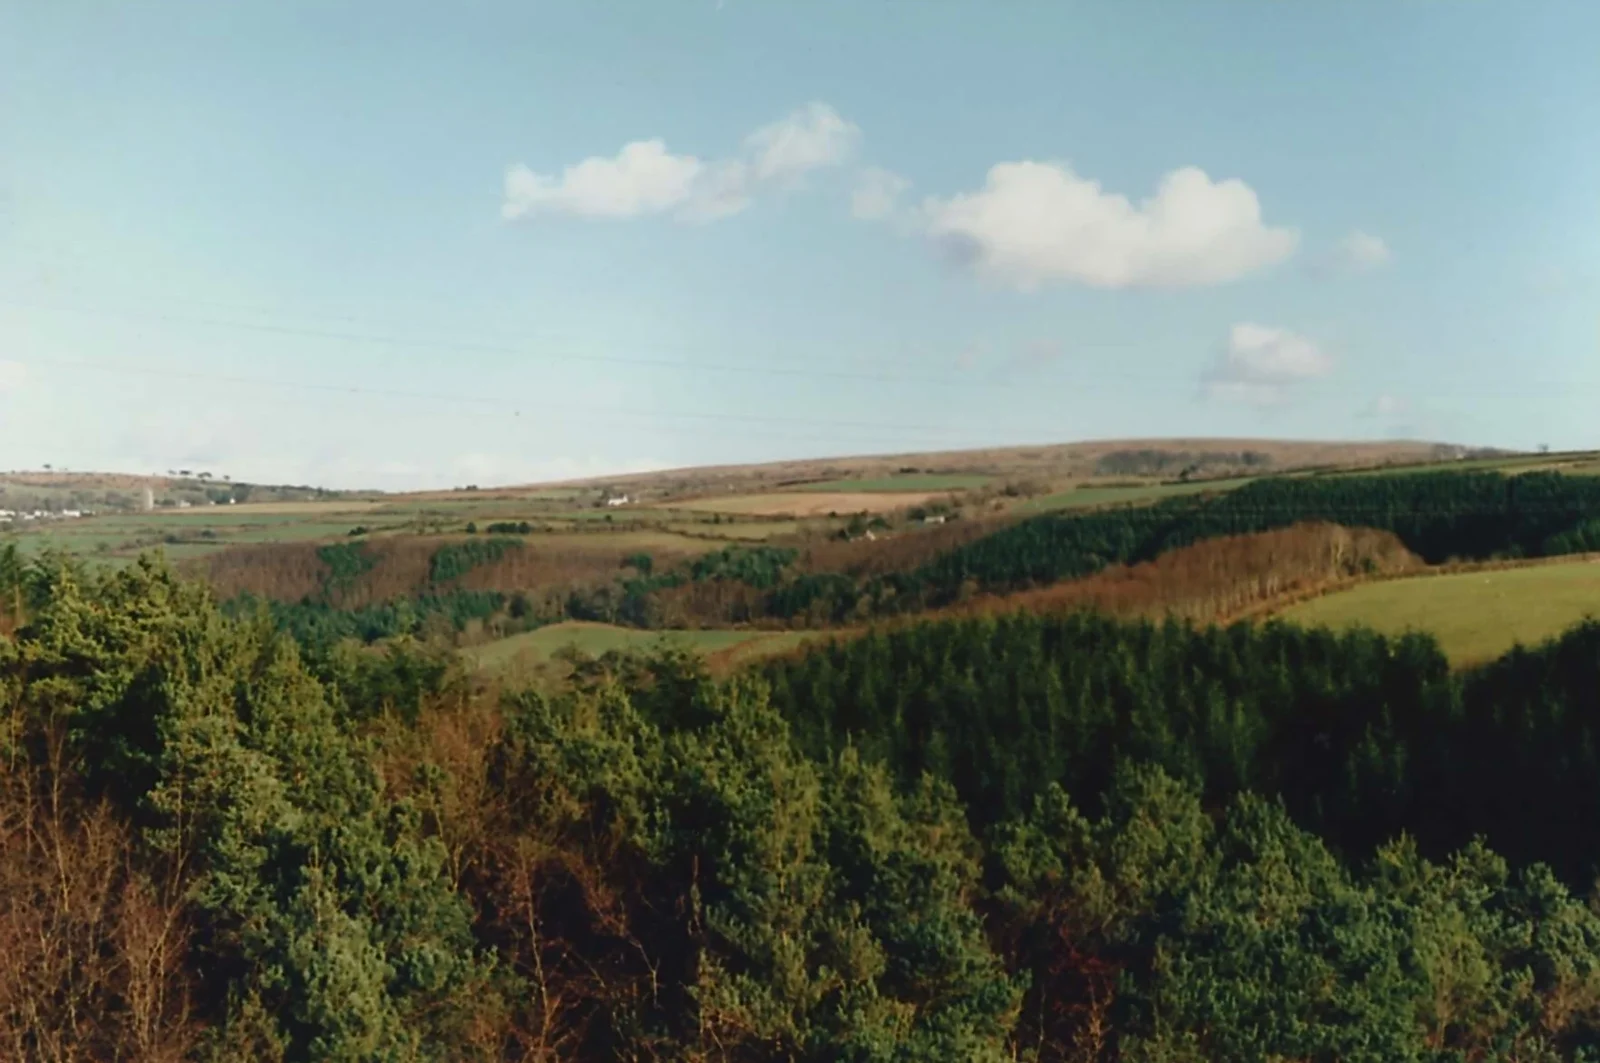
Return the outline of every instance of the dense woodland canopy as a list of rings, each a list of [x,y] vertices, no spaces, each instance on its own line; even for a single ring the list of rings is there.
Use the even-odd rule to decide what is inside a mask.
[[[1084,613],[1048,617],[1019,613],[995,618],[924,623],[827,645],[796,661],[770,665],[773,698],[805,748],[819,757],[847,747],[888,765],[907,784],[929,773],[953,784],[974,824],[994,823],[1022,814],[1043,789],[1056,784],[1091,805],[1105,795],[1121,763],[1152,763],[1216,804],[1246,791],[1280,800],[1293,818],[1345,854],[1360,856],[1403,832],[1436,857],[1480,837],[1519,863],[1549,863],[1575,886],[1586,887],[1600,871],[1600,622],[1583,623],[1549,645],[1517,650],[1484,668],[1454,674],[1432,639],[1418,634],[1391,640],[1366,631],[1305,630],[1278,623],[1199,628],[1177,622],[1124,622]]]
[[[1429,640],[1109,621],[1088,616],[941,621],[875,636],[757,674],[715,683],[686,657],[591,661],[557,692],[476,689],[444,657],[408,637],[309,655],[261,614],[226,616],[203,590],[151,562],[113,573],[5,564],[0,813],[0,1056],[22,1060],[1418,1060],[1600,1060],[1600,918],[1588,900],[1596,858],[1594,742],[1600,627],[1453,677]]]

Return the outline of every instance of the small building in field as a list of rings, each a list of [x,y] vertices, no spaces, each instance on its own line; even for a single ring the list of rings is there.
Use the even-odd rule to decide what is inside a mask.
[[[605,499],[605,505],[608,507],[618,507],[628,504],[630,500],[628,495],[625,494]]]

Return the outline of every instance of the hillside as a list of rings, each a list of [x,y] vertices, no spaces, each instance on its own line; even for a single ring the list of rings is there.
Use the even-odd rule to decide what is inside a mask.
[[[1125,439],[955,451],[797,460],[753,465],[710,466],[568,481],[558,485],[531,485],[529,489],[553,486],[596,487],[666,497],[719,493],[749,493],[765,488],[790,487],[831,480],[873,480],[908,474],[977,475],[1056,482],[1132,476],[1177,477],[1186,467],[1214,477],[1243,472],[1278,472],[1319,467],[1359,468],[1452,460],[1458,457],[1508,455],[1512,452],[1417,441],[1306,441],[1240,438],[1236,439]]]
[[[235,502],[37,522],[0,542],[0,682],[16,702],[0,805],[0,1037],[25,1046],[41,1020],[69,1028],[73,1007],[98,1018],[77,1058],[118,1058],[124,1043],[207,1059],[771,1059],[1129,1059],[1490,1059],[1477,1046],[1541,1040],[1555,1061],[1600,1048],[1600,918],[1584,896],[1599,872],[1596,625],[1577,623],[1596,590],[1584,554],[1600,550],[1600,483],[1593,454],[1458,458],[1417,466],[1272,468],[1235,450],[1111,448],[1084,479],[1020,484],[999,466],[833,470],[827,478],[698,491],[609,485]],[[1336,629],[1257,619],[1284,610]]]
[[[40,511],[51,515],[66,510],[90,510],[101,513],[129,513],[143,510],[147,493],[154,508],[192,507],[247,502],[267,503],[327,501],[362,497],[361,493],[330,490],[307,485],[260,484],[243,482],[189,470],[176,471],[166,476],[55,470],[0,472],[0,509],[16,512]]]
[[[715,678],[684,652],[583,661],[547,687],[469,675],[435,643],[406,634],[372,650],[307,641],[299,653],[253,616],[237,618],[159,565],[24,572],[0,562],[0,682],[13,701],[0,790],[0,1042],[26,1060],[41,1030],[59,1031],[66,1059],[474,1060],[1013,1060],[1587,1060],[1600,1046],[1600,914],[1585,898],[1600,862],[1600,782],[1594,742],[1600,627],[1589,625],[1471,672],[1453,673],[1431,639],[1243,625],[1225,629],[1074,614],[935,620],[828,641],[758,666],[763,682]],[[1301,556],[1390,557],[1392,541],[1344,542],[1335,533]],[[359,554],[323,557],[337,580],[359,575]],[[631,641],[616,629],[580,628],[592,639]]]
[[[976,452],[962,456],[967,470],[829,462],[670,474],[624,491],[614,484],[464,490],[432,495],[325,494],[308,499],[172,505],[148,512],[12,523],[12,541],[27,556],[56,548],[116,568],[153,548],[207,582],[234,609],[265,607],[304,638],[377,640],[419,632],[471,647],[567,620],[643,629],[840,629],[954,608],[1046,610],[1075,606],[1214,619],[1412,565],[1564,554],[1589,550],[1599,503],[1592,454],[1477,456],[1403,466],[1408,450],[1385,444],[1304,444],[1177,440],[1088,443],[1052,448],[1061,461],[1091,462],[1088,479],[1019,481],[1004,474],[1025,452]],[[673,493],[685,477],[707,482],[722,474],[744,476],[748,489]],[[1337,456],[1391,462],[1273,470],[1275,464]],[[77,482],[54,473],[28,478],[41,489],[61,489]],[[1290,531],[1297,523],[1324,529],[1308,536]],[[825,478],[783,479],[805,471]],[[1399,537],[1374,539],[1363,528]]]

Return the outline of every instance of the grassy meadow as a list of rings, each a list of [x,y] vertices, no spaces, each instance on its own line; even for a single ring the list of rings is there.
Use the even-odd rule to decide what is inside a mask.
[[[836,479],[795,486],[796,491],[834,493],[855,492],[876,493],[958,491],[979,489],[989,484],[994,477],[978,474],[904,474],[887,477]]]
[[[1230,479],[1132,485],[1098,486],[1091,481],[1080,484],[1073,488],[1029,500],[1020,507],[1021,511],[1031,513],[1047,512],[1107,505],[1136,505],[1153,503],[1171,497],[1232,490],[1251,482],[1252,478],[1240,478]]]
[[[536,528],[526,537],[530,545],[565,546],[595,544],[682,553],[715,549],[718,541],[761,541],[798,533],[799,522],[734,513],[699,513],[684,509],[575,509],[566,495],[546,500],[486,499],[465,495],[449,501],[404,499],[389,503],[346,501],[245,504],[100,515],[27,524],[0,535],[0,541],[14,542],[28,557],[55,550],[114,565],[124,563],[147,551],[162,550],[171,561],[203,556],[231,545],[348,541],[358,527],[368,536],[460,534],[471,524],[484,533],[491,523],[527,521]]]
[[[680,504],[685,509],[733,516],[807,518],[859,513],[889,513],[932,501],[948,499],[948,493],[931,491],[858,491],[792,491],[720,496],[688,501]]]
[[[737,649],[741,661],[791,649],[811,636],[812,632],[736,630],[643,630],[598,623],[571,621],[551,625],[463,650],[464,654],[477,669],[493,673],[524,663],[536,664],[550,659],[561,650],[574,647],[591,656],[599,656],[610,651],[645,650],[662,646],[680,647],[707,654]]]
[[[1323,475],[1407,475],[1419,472],[1438,471],[1496,471],[1509,475],[1524,472],[1552,470],[1578,475],[1593,475],[1600,472],[1600,455],[1593,452],[1569,452],[1558,454],[1527,454],[1430,462],[1419,464],[1391,464],[1373,468],[1355,468],[1335,471]]]
[[[1587,616],[1600,616],[1600,562],[1587,559],[1485,571],[1420,576],[1370,583],[1291,606],[1277,616],[1300,625],[1338,627],[1363,625],[1389,635],[1421,630],[1434,636],[1455,665],[1468,665],[1491,659],[1519,643],[1529,645],[1549,639]]]

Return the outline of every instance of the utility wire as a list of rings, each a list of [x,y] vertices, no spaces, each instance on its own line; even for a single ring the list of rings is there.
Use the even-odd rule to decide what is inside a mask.
[[[0,304],[24,308],[154,321],[169,324],[224,328],[255,333],[422,350],[514,355],[542,360],[721,373],[864,381],[901,384],[910,380],[947,385],[971,386],[978,381],[949,377],[913,376],[790,366],[746,365],[566,351],[547,351],[518,345],[477,341],[420,339],[270,323],[178,315],[159,312],[35,302],[0,296]]]
[[[191,380],[242,386],[265,387],[314,392],[411,399],[433,402],[477,405],[513,410],[519,415],[523,409],[548,409],[558,413],[578,413],[590,416],[653,420],[680,419],[725,423],[767,425],[772,423],[881,431],[885,430],[951,435],[950,426],[914,425],[877,422],[785,417],[775,415],[669,411],[650,411],[581,406],[568,403],[514,403],[501,398],[455,393],[426,392],[352,385],[342,385],[114,364],[72,359],[30,358],[30,364],[71,370]]]
[[[461,339],[425,339],[296,325],[59,302],[41,302],[0,295],[0,305],[51,312],[148,321],[170,325],[218,328],[253,333],[426,351],[508,355],[548,362],[566,362],[681,371],[902,384],[912,383],[994,392],[1038,393],[1038,381],[1007,379],[1008,374],[1025,366],[1029,359],[1014,359],[959,375],[906,372],[873,372],[818,368],[815,361],[805,366],[744,364],[542,349],[525,344]],[[1199,385],[1189,377],[1164,371],[1124,370],[1097,364],[1093,376],[1077,375],[1061,384],[1075,390],[1136,384],[1146,391],[1199,392]],[[1527,382],[1547,397],[1553,389],[1600,389],[1600,380],[1543,380]],[[1127,354],[1127,347],[1100,345],[1092,353],[1098,360]],[[1456,390],[1452,393],[1502,397],[1510,392],[1504,387],[1468,392]],[[356,323],[353,318],[336,319]]]

